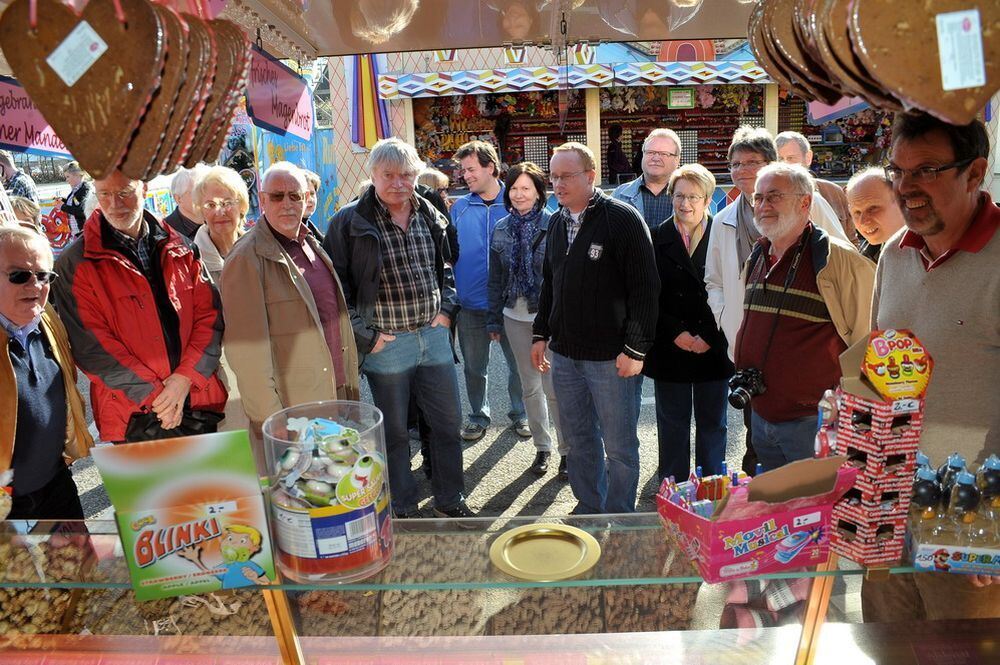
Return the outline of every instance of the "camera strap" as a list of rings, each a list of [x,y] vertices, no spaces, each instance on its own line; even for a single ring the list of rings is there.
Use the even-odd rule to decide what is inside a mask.
[[[810,230],[808,226],[803,232],[797,245],[795,254],[785,279],[778,305],[772,319],[772,323],[763,355],[758,366],[762,370],[766,362],[783,307],[785,303],[787,293],[796,276],[799,264],[810,236]],[[751,310],[754,305],[757,291],[761,290],[767,292],[767,273],[765,271],[762,282],[756,282],[750,279],[751,289],[747,311]],[[766,268],[767,258],[763,246],[759,246],[761,250],[757,253],[757,257],[753,265],[753,269],[747,276],[760,278],[760,265],[762,259]],[[742,358],[742,351],[745,335],[741,335],[738,353]]]

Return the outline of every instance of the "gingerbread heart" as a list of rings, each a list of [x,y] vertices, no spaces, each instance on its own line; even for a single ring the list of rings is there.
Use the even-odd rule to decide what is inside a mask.
[[[231,116],[239,97],[234,100],[233,95],[241,90],[244,83],[248,61],[249,42],[243,32],[233,24],[227,21],[217,19],[208,22],[210,29],[214,36],[218,58],[215,77],[209,99],[190,151],[185,160],[184,165],[191,168],[208,157],[209,150],[216,139],[216,133],[220,131]]]
[[[847,78],[847,85],[861,92],[863,97],[875,106],[884,110],[901,111],[903,106],[886,90],[875,81],[866,70],[854,51],[848,28],[848,10],[853,0],[825,0],[821,16],[817,18],[823,41],[819,43],[821,50],[825,45],[829,50],[829,57],[834,59],[841,68],[841,75]],[[824,61],[828,53],[824,51]]]
[[[817,76],[817,67],[807,53],[800,48],[795,36],[793,11],[795,0],[770,0],[765,6],[763,20],[765,35],[769,35],[774,46],[773,51],[777,59],[783,60],[785,65],[793,80],[811,93],[809,101],[818,100],[830,104],[836,103],[843,95]]]
[[[963,125],[972,121],[1000,88],[1000,3],[971,0],[936,0],[932,4],[922,0],[884,0],[880,2],[854,2],[849,11],[849,28],[855,52],[869,73],[907,106],[918,108],[953,124]],[[949,50],[943,59],[939,46],[940,38]],[[945,34],[939,34],[939,20],[944,26]]]
[[[239,34],[234,34],[232,43],[237,52],[244,60],[242,67],[238,67],[239,72],[236,83],[231,92],[230,98],[222,115],[222,123],[209,147],[204,160],[209,161],[215,161],[221,152],[227,138],[236,110],[245,91],[250,62],[250,44],[244,33],[235,24],[228,24]]]
[[[192,88],[183,90],[181,94],[190,95],[186,110],[179,107],[177,117],[172,117],[168,129],[168,136],[175,136],[177,140],[169,148],[160,169],[162,173],[172,173],[183,164],[191,149],[200,125],[205,117],[204,113],[215,78],[218,58],[214,35],[201,18],[188,14],[182,14],[182,19],[186,22],[188,29],[188,43],[190,48],[188,73]],[[202,65],[200,69],[192,69],[198,64]]]
[[[164,61],[164,31],[158,15],[146,0],[119,0],[126,19],[119,22],[112,2],[90,2],[80,16],[57,0],[15,0],[0,17],[0,45],[16,77],[59,137],[85,170],[98,179],[106,177],[119,165],[159,83]],[[38,25],[33,30],[29,21],[29,4],[37,4]]]
[[[187,38],[179,18],[173,10],[161,5],[152,5],[163,23],[166,45],[164,68],[159,88],[154,93],[147,111],[141,120],[139,128],[133,136],[120,169],[127,177],[147,181],[160,174],[154,164],[159,148],[164,142],[166,126],[169,118],[174,112],[180,86],[186,75],[188,53]]]
[[[773,52],[773,45],[765,30],[764,17],[766,2],[760,2],[751,12],[748,24],[748,40],[756,60],[780,88],[787,90],[801,98],[808,99],[812,97],[812,92],[799,85],[790,78],[783,65],[779,63]]]

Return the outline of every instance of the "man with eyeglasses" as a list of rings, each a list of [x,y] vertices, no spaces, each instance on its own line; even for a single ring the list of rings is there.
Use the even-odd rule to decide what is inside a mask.
[[[46,239],[34,231],[14,226],[0,226],[0,340],[7,349],[0,362],[0,409],[4,414],[0,427],[0,472],[13,469],[11,519],[84,519],[77,489],[64,458],[74,459],[86,456],[93,442],[88,430],[83,403],[76,386],[76,371],[66,331],[56,312],[47,302],[50,285],[55,278],[52,252]]]
[[[252,435],[258,440],[263,422],[276,411],[307,402],[338,399],[357,400],[359,395],[358,359],[348,310],[341,284],[329,257],[304,222],[309,182],[300,168],[288,162],[276,162],[264,172],[260,189],[262,215],[227,256],[222,271],[221,287],[223,308],[227,323],[225,337],[226,357],[236,376],[243,407],[250,422]]]
[[[1000,403],[995,382],[1000,372],[1000,212],[983,186],[988,170],[990,146],[986,127],[978,119],[964,126],[953,126],[924,113],[896,115],[886,173],[907,227],[883,246],[876,279],[872,324],[877,329],[902,328],[913,331],[934,359],[934,371],[926,394],[921,449],[937,466],[952,452],[961,453],[970,464],[980,464],[991,454],[1000,454]],[[1000,577],[924,573],[917,575],[892,575],[885,583],[865,583],[861,591],[864,621],[911,621],[1000,617]]]
[[[549,163],[550,179],[561,207],[550,219],[537,312],[533,325],[532,363],[541,372],[550,371],[546,351],[550,345],[553,385],[560,408],[560,426],[569,450],[567,468],[570,484],[577,501],[576,514],[634,512],[639,474],[639,443],[637,433],[639,404],[635,394],[645,358],[655,338],[660,285],[649,230],[633,207],[607,196],[595,186],[596,175],[594,155],[586,145],[569,142],[556,148]]]
[[[729,356],[733,360],[736,337],[743,315],[744,283],[741,278],[741,271],[755,244],[761,235],[754,223],[754,208],[751,202],[758,173],[762,167],[778,160],[777,150],[772,136],[766,129],[742,126],[736,130],[728,150],[729,168],[738,197],[715,216],[707,250],[705,277],[709,303],[717,322],[727,339]],[[813,195],[809,219],[833,237],[848,241],[834,212],[822,197]],[[744,409],[747,451],[742,466],[747,473],[754,473],[757,461],[753,448],[749,409]]]
[[[667,190],[670,177],[680,164],[681,145],[679,136],[672,129],[658,128],[650,132],[643,142],[641,163],[642,175],[635,179],[618,186],[612,194],[613,198],[632,205],[639,213],[650,229],[654,229],[673,215],[673,201]]]
[[[458,307],[450,266],[445,217],[414,190],[423,162],[414,148],[396,137],[378,141],[369,154],[367,166],[372,182],[359,199],[342,208],[331,220],[324,246],[329,252],[344,288],[358,349],[375,405],[383,412],[393,514],[398,518],[420,518],[419,491],[411,469],[408,421],[411,394],[415,394],[417,403],[429,427],[435,516],[461,518],[476,516],[465,503],[461,437],[461,407],[450,332]]]
[[[216,290],[203,275],[201,264],[191,247],[177,232],[143,208],[147,186],[117,171],[93,184],[99,206],[86,221],[83,234],[60,255],[56,270],[61,276],[53,289],[54,300],[70,336],[77,364],[91,379],[91,401],[102,440],[115,443],[135,439],[152,426],[150,414],[154,414],[159,427],[174,436],[183,436],[182,419],[204,412],[221,416],[228,396],[217,374],[224,326]]]
[[[743,392],[733,391],[729,401],[750,402],[753,447],[765,472],[814,455],[817,404],[824,391],[836,385],[841,377],[839,355],[851,345],[867,337],[875,266],[846,242],[830,236],[809,221],[815,186],[811,175],[802,166],[780,163],[764,166],[757,175],[753,197],[754,223],[761,234],[744,267],[743,280],[746,284],[742,321],[735,344],[736,381]]]

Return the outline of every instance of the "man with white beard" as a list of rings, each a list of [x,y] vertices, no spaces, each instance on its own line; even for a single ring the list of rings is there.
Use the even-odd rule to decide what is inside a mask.
[[[813,176],[799,165],[772,163],[758,171],[753,197],[754,223],[761,234],[745,265],[742,282],[746,284],[743,317],[734,348],[737,373],[732,382],[731,404],[750,401],[752,441],[764,471],[813,456],[817,403],[825,390],[834,387],[840,379],[839,355],[849,346],[867,336],[876,264],[861,256],[852,246],[814,226],[809,217],[814,189]]]

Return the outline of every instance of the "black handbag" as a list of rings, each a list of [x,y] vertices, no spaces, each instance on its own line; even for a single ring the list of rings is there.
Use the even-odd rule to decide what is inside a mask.
[[[179,426],[168,430],[163,428],[156,414],[152,410],[145,409],[131,415],[127,424],[125,442],[133,442],[154,440],[213,433],[217,431],[218,423],[224,418],[224,414],[212,411],[185,409]]]

